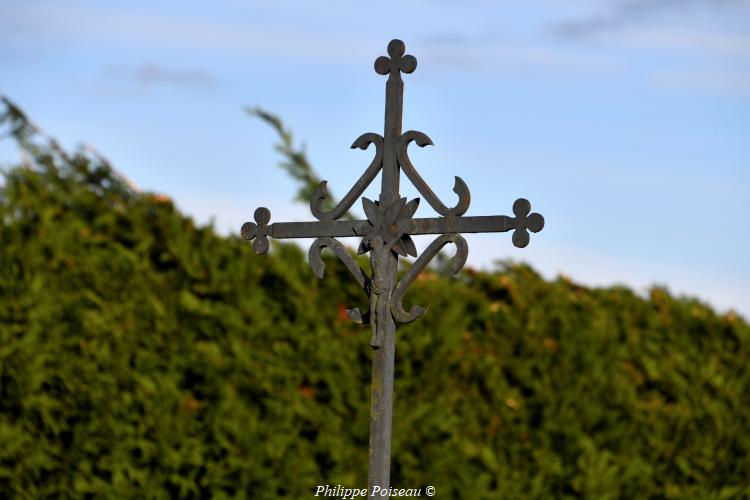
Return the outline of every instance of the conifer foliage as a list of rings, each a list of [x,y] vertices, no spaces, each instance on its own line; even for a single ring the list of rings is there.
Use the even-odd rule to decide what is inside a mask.
[[[222,237],[178,212],[168,198],[134,190],[102,158],[82,150],[70,155],[40,137],[18,109],[8,103],[0,121],[28,156],[24,165],[5,168],[0,198],[0,498],[309,498],[318,484],[366,485],[370,367],[368,329],[348,322],[343,309],[367,302],[344,267],[328,260],[325,280],[315,278],[298,247],[278,244],[269,256],[258,257],[239,237]],[[585,289],[562,277],[547,282],[526,265],[508,264],[488,273],[465,270],[456,280],[428,270],[409,292],[409,299],[431,308],[421,321],[400,328],[397,347],[392,485],[407,488],[435,485],[438,498],[494,499],[535,498],[738,498],[749,495],[750,447],[750,327],[735,313],[720,315],[696,300],[675,297],[657,287],[644,299],[624,287]]]

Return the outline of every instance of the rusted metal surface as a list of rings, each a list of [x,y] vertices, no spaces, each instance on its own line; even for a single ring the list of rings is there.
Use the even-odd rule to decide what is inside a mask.
[[[367,149],[373,144],[376,153],[369,166],[343,199],[330,212],[323,211],[323,203],[328,194],[326,180],[318,186],[310,202],[311,211],[317,220],[310,222],[270,223],[271,212],[263,206],[254,212],[254,222],[245,222],[240,232],[245,239],[252,240],[255,252],[262,255],[269,250],[269,238],[316,238],[309,251],[310,265],[317,276],[322,279],[325,267],[321,257],[322,248],[329,248],[344,263],[368,297],[370,310],[363,312],[356,308],[346,311],[352,321],[371,325],[370,344],[373,348],[370,443],[368,476],[369,493],[375,485],[387,490],[390,484],[390,457],[396,322],[413,322],[426,312],[426,306],[412,306],[408,312],[403,309],[402,300],[410,285],[445,245],[452,244],[457,248],[451,264],[455,274],[463,267],[468,255],[468,245],[460,233],[501,232],[513,230],[512,243],[521,248],[529,244],[529,232],[541,231],[545,221],[539,213],[531,213],[531,205],[526,199],[517,199],[513,205],[514,216],[464,216],[470,206],[470,193],[464,181],[456,176],[453,190],[459,198],[453,207],[446,206],[420,176],[408,157],[408,145],[413,141],[420,147],[434,144],[425,133],[414,131],[402,132],[403,88],[401,73],[412,73],[417,67],[416,57],[405,55],[405,45],[399,40],[392,40],[388,46],[388,56],[377,57],[374,67],[378,74],[387,75],[384,134],[366,133],[353,142],[352,148]],[[413,218],[420,199],[408,201],[399,194],[400,171],[402,171],[428,203],[442,218]],[[382,170],[381,192],[377,201],[361,198],[367,220],[343,221],[337,220],[347,212]],[[399,282],[397,278],[398,257],[418,256],[410,235],[440,234],[416,260]],[[336,237],[361,237],[358,254],[369,253],[372,275],[368,277]]]

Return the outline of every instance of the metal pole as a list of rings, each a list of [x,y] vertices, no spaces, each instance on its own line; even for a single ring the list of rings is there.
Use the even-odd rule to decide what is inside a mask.
[[[374,486],[379,486],[381,490],[388,489],[390,484],[390,467],[392,424],[392,411],[395,353],[395,323],[392,317],[387,319],[385,331],[381,332],[383,341],[382,347],[374,349],[372,373],[371,419],[368,480],[368,494],[370,499],[385,498],[381,496],[374,496]]]
[[[368,494],[370,499],[386,497],[373,495],[374,486],[379,486],[381,491],[390,487],[390,470],[395,349],[395,322],[390,312],[391,295],[397,279],[398,255],[388,247],[381,251],[371,251],[372,285],[381,287],[378,300],[384,305],[370,312],[375,314],[375,335],[381,345],[374,345],[372,369],[371,418],[368,478]],[[396,150],[402,127],[403,84],[398,63],[405,51],[405,45],[399,40],[392,40],[387,48],[390,58],[388,66],[389,77],[386,86],[386,92],[382,186],[379,202],[381,209],[389,206],[399,199],[399,182],[400,174]]]

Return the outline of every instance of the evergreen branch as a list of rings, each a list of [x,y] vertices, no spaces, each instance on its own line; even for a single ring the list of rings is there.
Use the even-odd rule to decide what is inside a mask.
[[[124,196],[139,192],[138,187],[110,163],[108,159],[91,147],[81,146],[71,155],[60,145],[56,139],[45,134],[42,129],[33,123],[22,109],[7,97],[0,95],[0,129],[7,127],[7,131],[0,135],[0,139],[11,138],[20,150],[23,165],[30,169],[36,169],[61,175],[60,167],[64,166],[66,172],[84,179],[94,187],[104,185],[108,186],[110,190],[119,192]]]
[[[278,116],[267,111],[259,106],[245,108],[249,115],[260,119],[272,127],[279,136],[279,142],[275,145],[275,149],[283,157],[278,165],[294,179],[298,182],[299,188],[294,199],[308,204],[315,190],[322,181],[314,170],[308,159],[304,146],[295,147],[291,129],[286,128]],[[329,211],[336,205],[331,195],[324,202],[324,210]],[[348,212],[341,217],[347,220],[353,220],[352,214]]]

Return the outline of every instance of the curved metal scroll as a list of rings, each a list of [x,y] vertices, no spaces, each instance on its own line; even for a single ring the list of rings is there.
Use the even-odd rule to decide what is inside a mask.
[[[455,275],[464,265],[468,256],[468,246],[464,238],[459,233],[447,233],[437,238],[428,246],[395,287],[391,299],[391,311],[396,320],[400,322],[413,322],[426,312],[427,307],[417,306],[412,306],[408,313],[403,309],[402,300],[405,293],[409,287],[417,277],[427,266],[445,244],[452,243],[456,246],[456,253],[452,258],[452,270]]]
[[[351,147],[366,150],[370,144],[374,144],[376,149],[376,153],[374,158],[369,166],[343,199],[330,211],[327,212],[323,210],[323,202],[328,197],[327,186],[327,181],[322,181],[313,193],[310,203],[310,208],[312,213],[318,220],[325,221],[335,220],[343,216],[354,203],[358,200],[361,195],[376,176],[382,167],[383,149],[383,137],[375,133],[365,133],[356,139]]]
[[[355,278],[357,282],[369,297],[370,281],[364,271],[360,268],[353,257],[349,254],[341,243],[332,237],[318,237],[312,244],[308,254],[310,266],[318,278],[322,279],[324,275],[325,265],[321,257],[322,249],[327,247],[333,251]],[[369,320],[369,313],[362,313],[357,307],[346,311],[347,316],[354,322],[367,324]]]
[[[416,131],[406,131],[399,139],[397,145],[397,156],[399,164],[406,175],[412,183],[428,202],[432,206],[435,211],[444,216],[461,216],[468,210],[470,202],[470,193],[468,187],[460,177],[456,176],[453,191],[457,194],[459,199],[456,205],[449,209],[437,196],[422,178],[412,164],[408,156],[408,145],[412,140],[420,147],[434,144],[426,134]]]

